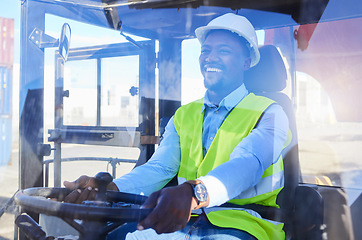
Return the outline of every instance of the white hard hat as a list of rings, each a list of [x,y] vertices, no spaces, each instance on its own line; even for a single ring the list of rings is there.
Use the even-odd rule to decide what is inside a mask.
[[[258,43],[257,36],[255,30],[253,26],[245,17],[231,13],[228,13],[223,15],[216,18],[209,22],[207,26],[200,27],[195,30],[196,37],[197,37],[201,44],[203,43],[207,34],[210,30],[214,30],[221,29],[228,30],[232,32],[237,34],[242,37],[248,42],[250,43],[249,49],[250,49],[251,64],[250,68],[254,66],[258,63],[260,58],[260,54],[258,48]]]

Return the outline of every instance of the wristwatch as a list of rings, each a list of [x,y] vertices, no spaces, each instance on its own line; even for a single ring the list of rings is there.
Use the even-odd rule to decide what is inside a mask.
[[[197,201],[198,206],[194,209],[200,209],[198,208],[206,207],[208,204],[208,193],[205,185],[199,180],[188,180],[190,181],[186,181],[186,183],[190,184],[193,189],[193,197],[195,197]]]

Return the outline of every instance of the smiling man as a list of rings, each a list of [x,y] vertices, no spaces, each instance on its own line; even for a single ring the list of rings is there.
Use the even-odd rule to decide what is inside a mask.
[[[116,179],[110,184],[108,188],[126,192],[150,195],[143,208],[155,208],[146,218],[137,225],[137,230],[127,234],[127,239],[206,239],[241,239],[245,240],[266,239],[285,239],[282,224],[264,219],[255,211],[237,207],[242,205],[255,203],[277,208],[276,199],[278,194],[283,187],[283,170],[281,152],[288,133],[288,120],[281,107],[271,100],[250,94],[244,86],[244,72],[258,63],[260,57],[258,49],[256,33],[250,22],[244,17],[229,13],[214,19],[206,26],[196,29],[196,35],[201,44],[200,67],[207,91],[202,99],[180,107],[168,124],[162,142],[150,160],[145,164],[136,168],[128,174]],[[66,200],[70,202],[80,201],[92,195],[92,188],[96,187],[92,178],[87,177],[73,182],[65,182],[66,187],[76,189]],[[129,230],[124,227],[110,234],[109,239],[121,239],[124,232]],[[162,188],[177,174],[180,185],[174,187]],[[217,207],[227,202],[234,205],[227,207]]]
[[[242,40],[237,34],[224,30],[213,30],[208,33],[202,45],[200,58],[199,59],[201,72],[204,77],[204,83],[205,87],[208,91],[208,98],[217,104],[226,96],[243,84],[243,72],[249,69],[251,61],[250,55],[250,51],[247,46],[247,42]],[[224,40],[228,38],[228,42]]]

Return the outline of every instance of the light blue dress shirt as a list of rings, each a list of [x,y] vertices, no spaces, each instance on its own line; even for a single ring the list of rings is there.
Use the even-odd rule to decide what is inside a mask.
[[[272,104],[265,112],[257,127],[237,145],[230,156],[230,160],[214,169],[205,176],[199,178],[205,185],[209,194],[209,207],[217,206],[237,196],[242,192],[256,185],[267,168],[279,158],[285,141],[286,141],[289,127],[287,117],[280,105]],[[129,173],[113,181],[120,191],[125,192],[148,195],[160,189],[166,184],[177,174],[180,164],[180,139],[175,128],[173,119],[172,117],[167,126],[161,143],[149,161],[145,164],[134,169]],[[205,93],[203,111],[205,111],[203,125],[203,149],[205,154],[209,148],[219,128],[224,120],[230,112],[248,93],[248,92],[243,84],[223,99],[218,106],[209,101],[207,92]]]

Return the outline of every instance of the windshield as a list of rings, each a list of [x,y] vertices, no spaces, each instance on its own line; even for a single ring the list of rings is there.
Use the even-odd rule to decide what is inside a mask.
[[[288,108],[280,104],[288,116],[290,144],[279,154],[284,158],[289,151],[296,151],[298,183],[339,188],[346,192],[349,207],[361,196],[362,166],[359,155],[362,144],[362,108],[359,96],[362,89],[360,81],[362,53],[362,4],[358,1],[344,1],[338,0],[320,1],[311,7],[304,1],[293,1],[289,4],[275,1],[269,5],[261,3],[225,3],[221,1],[102,1],[95,0],[69,1],[44,0],[1,2],[0,14],[0,206],[4,206],[17,190],[32,187],[63,187],[63,180],[72,181],[84,174],[92,176],[102,171],[108,171],[116,178],[123,176],[135,167],[146,163],[158,148],[168,123],[179,107],[205,97],[207,87],[201,64],[201,45],[195,34],[195,29],[226,13],[232,13],[246,17],[255,27],[258,47],[274,46],[282,60],[283,76],[263,74],[259,71],[245,71],[245,84],[247,91],[270,98],[279,103],[274,96],[283,94],[283,99],[288,99]],[[14,235],[13,221],[14,203],[0,219],[0,238],[12,239]],[[65,62],[59,53],[59,40],[64,22],[70,25],[68,57]],[[261,49],[261,60],[266,59]]]

